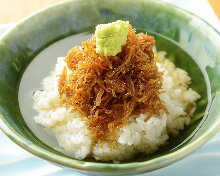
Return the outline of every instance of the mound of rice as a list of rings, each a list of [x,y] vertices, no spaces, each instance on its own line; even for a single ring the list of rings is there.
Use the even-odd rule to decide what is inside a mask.
[[[134,118],[130,118],[130,123],[122,128],[119,129],[118,134],[118,146],[112,149],[112,144],[108,142],[103,142],[102,147],[94,142],[92,137],[88,136],[89,132],[82,119],[88,118],[77,112],[73,113],[60,106],[59,101],[59,93],[57,87],[57,75],[61,74],[64,64],[65,66],[64,58],[58,58],[55,70],[51,72],[51,74],[43,80],[42,85],[44,90],[35,92],[33,97],[35,102],[34,108],[39,114],[34,118],[37,124],[42,125],[54,134],[60,146],[67,152],[75,158],[80,159],[93,157],[97,160],[108,161],[117,161],[129,159],[139,152],[149,154],[155,152],[158,148],[166,143],[170,135],[178,135],[179,131],[184,129],[184,126],[190,124],[190,120],[196,109],[196,101],[200,98],[199,94],[188,87],[191,82],[191,80],[186,71],[175,67],[176,66],[165,57],[166,53],[164,52],[159,52],[158,55],[160,61],[157,65],[160,72],[164,72],[163,79],[163,84],[162,89],[166,92],[159,95],[164,102],[169,113],[165,114],[162,110],[160,116],[152,116],[147,122],[143,121],[150,115],[147,113],[138,115]]]

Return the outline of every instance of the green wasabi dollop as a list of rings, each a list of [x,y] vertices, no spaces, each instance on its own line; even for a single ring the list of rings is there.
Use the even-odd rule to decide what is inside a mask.
[[[129,29],[129,23],[130,22],[126,21],[127,22],[119,20],[118,21],[106,24],[101,24],[96,26],[96,32],[95,30],[96,40],[96,52],[99,54],[107,56],[114,56],[118,54],[121,50],[122,46],[126,44],[127,37]]]

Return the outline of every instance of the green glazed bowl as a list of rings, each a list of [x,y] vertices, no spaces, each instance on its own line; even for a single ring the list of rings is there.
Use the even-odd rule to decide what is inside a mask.
[[[133,174],[142,173],[160,168],[173,163],[181,159],[197,149],[210,139],[220,129],[220,46],[220,36],[218,32],[206,22],[198,17],[186,11],[161,1],[151,0],[95,0],[91,1],[87,0],[76,0],[74,1],[65,1],[44,9],[21,21],[1,37],[0,42],[0,127],[5,134],[17,144],[29,152],[37,156],[60,166],[64,166],[75,169],[79,171],[96,174],[101,173],[116,173]],[[169,144],[152,155],[146,156],[138,156],[132,160],[126,161],[119,164],[98,162],[90,160],[76,160],[62,153],[47,145],[37,138],[25,123],[20,110],[18,100],[18,90],[20,81],[23,74],[29,63],[45,48],[55,42],[68,36],[84,32],[94,32],[94,27],[98,24],[111,22],[119,19],[130,21],[133,27],[137,29],[137,32],[147,32],[154,36],[157,42],[156,45],[158,50],[162,50],[168,52],[167,57],[178,66],[186,70],[192,78],[192,83],[191,87],[198,92],[202,97],[198,102],[198,107],[194,117],[190,125],[182,131],[178,137],[169,139]]]

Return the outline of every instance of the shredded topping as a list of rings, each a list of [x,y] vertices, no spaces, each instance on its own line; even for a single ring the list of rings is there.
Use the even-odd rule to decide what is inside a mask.
[[[94,36],[89,40],[82,43],[82,49],[77,46],[70,50],[65,60],[67,64],[68,69],[72,71],[71,74],[67,74],[67,68],[65,67],[61,75],[59,75],[58,88],[60,96],[60,101],[63,106],[74,111],[79,111],[88,117],[88,121],[84,122],[88,125],[88,129],[92,132],[90,134],[97,142],[106,141],[115,143],[117,136],[117,130],[127,124],[131,115],[149,112],[147,120],[153,115],[160,115],[161,110],[168,113],[164,104],[159,98],[160,90],[162,86],[162,77],[163,73],[159,72],[156,65],[157,57],[153,52],[153,48],[155,41],[153,37],[143,33],[135,34],[135,30],[130,25],[126,44],[122,47],[122,51],[115,56],[105,56],[96,53],[96,37]]]

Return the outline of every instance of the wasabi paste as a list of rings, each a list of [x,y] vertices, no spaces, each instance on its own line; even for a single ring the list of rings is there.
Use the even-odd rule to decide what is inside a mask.
[[[126,44],[127,37],[129,29],[129,23],[130,22],[126,21],[127,22],[119,20],[118,21],[106,24],[101,24],[96,26],[96,32],[95,30],[96,40],[96,52],[99,54],[107,56],[114,56],[118,54],[121,50],[122,46]]]

